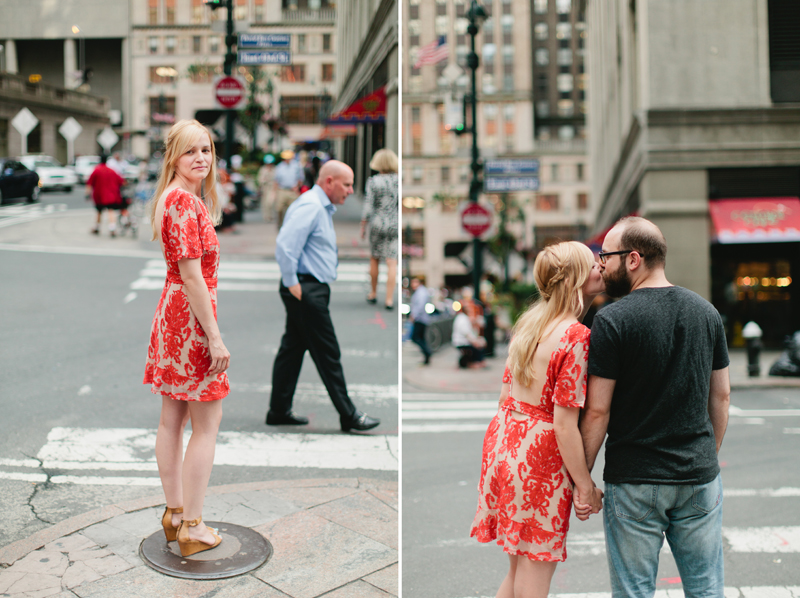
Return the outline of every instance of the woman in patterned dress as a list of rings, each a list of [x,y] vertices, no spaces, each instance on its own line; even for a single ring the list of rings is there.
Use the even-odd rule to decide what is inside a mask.
[[[377,302],[377,287],[380,259],[385,260],[387,267],[387,276],[385,300],[385,309],[392,310],[397,271],[398,215],[398,160],[396,154],[388,149],[381,149],[375,153],[370,163],[370,168],[378,172],[367,181],[365,198],[361,223],[361,237],[365,237],[367,224],[370,229],[369,239],[370,245],[370,275],[371,287],[366,301],[373,304]]]
[[[184,556],[212,548],[222,541],[210,528],[200,525],[204,498],[213,463],[216,438],[222,415],[222,399],[230,391],[226,372],[231,357],[222,340],[216,320],[216,279],[219,260],[219,245],[213,226],[221,217],[216,191],[215,148],[208,132],[198,121],[181,120],[172,127],[167,138],[161,175],[150,209],[154,240],[158,238],[167,264],[167,277],[152,325],[144,383],[151,384],[151,392],[162,395],[162,407],[156,442],[156,456],[167,505],[162,521],[167,541],[177,540]],[[192,434],[184,457],[182,439],[185,426],[190,418],[192,423]]]
[[[498,413],[490,424],[484,440],[478,507],[470,534],[481,542],[496,541],[510,557],[510,568],[497,593],[498,598],[546,598],[557,562],[566,560],[565,542],[573,500],[579,518],[584,519],[601,508],[602,492],[594,486],[586,462],[578,425],[579,413],[585,399],[589,342],[589,330],[580,323],[595,296],[604,290],[603,280],[591,250],[580,242],[566,242],[547,247],[537,256],[533,273],[541,297],[516,323],[504,375]]]

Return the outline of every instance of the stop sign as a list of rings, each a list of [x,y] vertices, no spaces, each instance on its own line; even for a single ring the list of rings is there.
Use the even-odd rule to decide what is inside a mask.
[[[463,229],[474,237],[478,237],[487,231],[492,226],[492,216],[490,211],[481,205],[477,203],[470,202],[468,206],[462,211],[461,218]]]
[[[243,78],[231,76],[224,76],[215,80],[214,87],[215,99],[218,106],[227,109],[232,109],[237,108],[245,101],[245,82]]]

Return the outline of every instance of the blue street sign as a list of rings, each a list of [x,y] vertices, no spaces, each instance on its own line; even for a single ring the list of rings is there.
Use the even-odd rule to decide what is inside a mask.
[[[238,39],[238,49],[253,48],[283,48],[288,50],[290,46],[291,34],[275,34],[253,33],[240,33]]]
[[[538,191],[539,187],[539,178],[535,176],[528,176],[524,177],[514,176],[501,177],[495,176],[486,176],[484,179],[484,191],[488,193],[498,193],[524,191]]]
[[[272,64],[281,65],[287,65],[291,64],[291,52],[284,50],[261,50],[241,51],[238,52],[237,63],[241,65]]]
[[[538,175],[539,171],[539,159],[486,159],[484,162],[484,175],[489,176],[503,175],[507,176]]]

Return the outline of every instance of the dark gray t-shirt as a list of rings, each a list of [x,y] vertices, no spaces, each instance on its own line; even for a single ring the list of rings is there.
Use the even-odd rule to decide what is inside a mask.
[[[711,372],[729,366],[725,334],[721,318],[712,305],[695,293],[684,288],[672,287],[639,289],[598,312],[592,324],[588,374],[616,381],[612,400],[606,445],[604,480],[611,483],[703,484],[712,481],[719,473],[715,439],[708,411]]]

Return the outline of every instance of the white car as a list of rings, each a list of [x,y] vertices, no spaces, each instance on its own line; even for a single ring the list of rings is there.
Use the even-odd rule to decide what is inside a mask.
[[[92,155],[86,155],[84,156],[78,156],[75,160],[73,168],[77,176],[80,183],[85,183],[95,168],[101,161],[100,156]]]
[[[37,173],[39,177],[39,187],[43,190],[48,190],[60,188],[67,192],[71,192],[74,185],[78,184],[78,178],[76,174],[72,169],[64,167],[52,157],[45,155],[27,155],[19,158],[20,162],[29,169]]]

